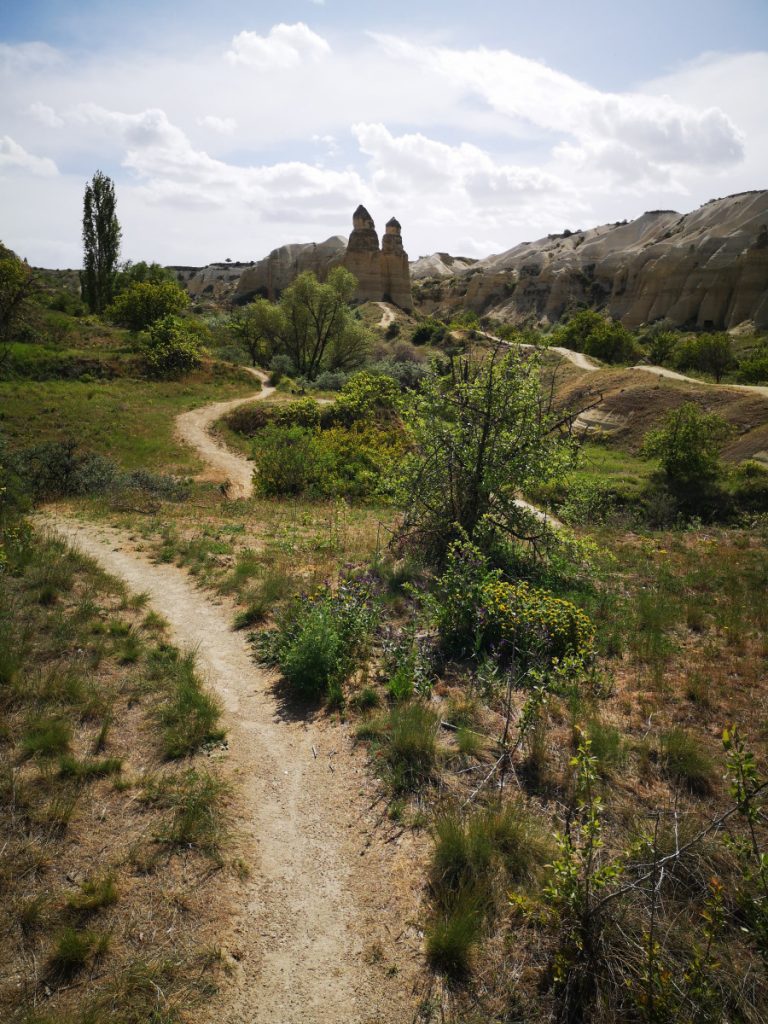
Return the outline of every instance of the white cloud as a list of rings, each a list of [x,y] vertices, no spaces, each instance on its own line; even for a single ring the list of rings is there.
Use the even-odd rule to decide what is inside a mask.
[[[8,135],[0,136],[0,172],[6,170],[27,172],[33,175],[43,177],[52,177],[58,175],[58,169],[55,162],[47,157],[38,157],[28,152]]]
[[[226,52],[225,57],[231,64],[242,64],[262,70],[274,69],[283,70],[295,68],[306,62],[315,62],[330,54],[331,48],[327,40],[314,32],[302,21],[292,25],[281,23],[273,26],[267,36],[261,36],[254,32],[244,30],[234,37],[231,44],[231,49]]]
[[[60,127],[64,125],[64,121],[56,112],[53,108],[39,101],[30,105],[29,111],[36,120],[47,127],[56,128]]]
[[[231,117],[226,117],[222,118],[215,115],[206,115],[198,119],[198,124],[224,135],[229,135],[234,133],[237,128],[237,121]]]
[[[164,111],[154,108],[135,114],[109,110],[94,104],[84,104],[72,116],[118,138],[127,146],[122,164],[135,172],[143,187],[145,197],[151,202],[224,207],[240,203],[267,219],[284,218],[291,221],[299,210],[303,219],[319,220],[345,212],[351,198],[365,189],[356,172],[324,169],[299,161],[283,162],[261,166],[243,166],[230,164],[212,157],[205,151],[194,148],[185,133],[170,121]]]
[[[586,146],[595,142],[614,142],[660,164],[676,164],[720,166],[738,162],[743,154],[743,137],[731,119],[719,107],[679,103],[669,97],[638,93],[612,93],[602,92],[540,62],[519,56],[509,51],[480,48],[462,51],[436,47],[417,47],[408,42],[389,36],[375,36],[379,43],[391,56],[412,61],[453,82],[462,84],[469,93],[480,98],[494,110],[517,122],[528,122],[553,134],[573,137]]]

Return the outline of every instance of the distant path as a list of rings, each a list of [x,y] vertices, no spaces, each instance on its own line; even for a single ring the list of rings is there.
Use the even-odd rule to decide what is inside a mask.
[[[727,383],[720,383],[698,380],[663,367],[648,365],[637,365],[630,368],[670,379],[698,384],[703,386],[716,387],[749,392],[768,397],[768,386],[754,385],[746,385]]]
[[[717,387],[754,393],[768,398],[768,386],[760,385],[747,385],[728,383],[717,383],[693,378],[667,368],[653,365],[644,365],[638,364],[625,369],[645,372],[661,377],[711,387]],[[588,372],[610,369],[620,370],[625,368],[599,365],[583,353],[560,346],[548,346],[545,350],[557,353],[577,367]],[[510,342],[486,332],[480,332],[488,339],[508,346],[529,349],[533,349],[537,347],[529,344]]]
[[[176,418],[176,433],[179,439],[195,449],[207,467],[200,479],[217,481],[229,484],[227,495],[234,498],[249,497],[253,490],[252,475],[254,466],[244,457],[233,452],[211,434],[210,429],[217,420],[241,405],[257,400],[264,400],[274,393],[275,388],[266,386],[267,375],[260,371],[247,367],[242,367],[262,383],[261,390],[247,397],[209,404],[181,414]]]
[[[383,302],[375,302],[383,311],[382,316],[377,326],[385,330],[395,320],[395,316],[392,310]]]
[[[405,923],[415,909],[396,879],[406,877],[409,849],[388,845],[364,812],[366,775],[363,756],[355,753],[349,734],[321,717],[283,710],[271,676],[254,664],[245,635],[231,631],[235,606],[228,600],[214,602],[183,569],[154,562],[133,548],[128,534],[105,525],[80,522],[50,511],[36,517],[39,523],[98,562],[103,569],[124,581],[133,592],[148,593],[151,607],[168,621],[174,643],[197,654],[198,664],[222,702],[229,743],[222,765],[232,779],[237,820],[235,846],[226,857],[241,856],[252,872],[239,883],[236,907],[221,906],[220,940],[231,973],[209,1011],[216,1024],[363,1024],[373,1021],[396,1024],[412,1019],[407,1004],[420,963],[418,934]],[[394,956],[399,973],[390,976],[365,953],[379,943],[389,964]]]

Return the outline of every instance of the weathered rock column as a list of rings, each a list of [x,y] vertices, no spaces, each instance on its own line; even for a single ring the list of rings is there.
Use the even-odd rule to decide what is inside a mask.
[[[408,256],[403,247],[401,232],[401,225],[393,216],[387,224],[382,242],[381,267],[381,274],[383,290],[382,299],[393,303],[408,312],[412,311],[413,303]]]
[[[378,237],[373,219],[363,205],[359,205],[353,216],[353,230],[349,237],[347,249],[343,265],[358,279],[358,287],[355,297],[358,301],[380,300],[384,291],[381,270],[381,256]]]

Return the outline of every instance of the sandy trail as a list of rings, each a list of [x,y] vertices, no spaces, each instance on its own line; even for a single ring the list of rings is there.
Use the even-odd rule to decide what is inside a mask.
[[[237,805],[238,850],[253,872],[241,885],[233,914],[225,916],[225,953],[234,972],[206,1016],[223,1024],[324,1024],[409,1021],[407,995],[420,959],[418,934],[404,925],[415,906],[406,880],[409,855],[399,846],[385,843],[362,794],[371,789],[362,759],[343,728],[285,710],[271,678],[254,664],[244,637],[230,628],[235,608],[227,601],[216,603],[176,566],[153,563],[131,547],[126,535],[110,527],[76,521],[55,513],[45,513],[37,520],[92,558],[136,592],[148,592],[151,606],[168,620],[174,642],[184,649],[196,649],[199,665],[223,702],[228,739],[225,770],[233,779]],[[379,941],[389,962],[398,965],[397,977],[387,978],[386,964],[369,963],[364,950]]]
[[[650,365],[637,365],[630,368],[633,370],[637,370],[667,378],[712,387],[717,387],[754,393],[768,398],[768,386],[754,385],[744,385],[728,383],[722,384],[695,379],[672,370],[662,367]]]
[[[395,315],[391,308],[384,302],[379,302],[375,303],[382,309],[382,316],[377,326],[385,330],[395,319]]]
[[[347,728],[285,707],[273,677],[255,664],[244,636],[231,630],[235,605],[197,589],[191,576],[175,566],[151,562],[125,533],[108,526],[78,521],[54,512],[41,513],[36,521],[91,557],[135,592],[147,592],[151,607],[167,619],[174,643],[184,649],[196,649],[200,668],[222,702],[229,743],[224,765],[236,795],[237,851],[253,872],[239,887],[235,906],[222,908],[225,955],[232,972],[205,1018],[225,1024],[400,1024],[413,1016],[409,1001],[422,961],[418,930],[408,924],[417,909],[418,889],[410,879],[414,856],[408,835],[395,844],[382,831],[381,808],[373,809],[372,785],[360,751],[355,750]],[[244,402],[266,398],[275,389],[266,387],[253,396],[209,405],[183,414],[177,418],[177,435],[197,450],[208,466],[202,478],[229,481],[229,496],[247,496],[252,490],[252,464],[211,437],[208,429],[218,418]],[[384,950],[384,959],[369,953],[378,946]]]
[[[214,403],[184,413],[176,418],[176,433],[181,440],[196,450],[207,467],[198,479],[213,480],[228,484],[227,496],[231,498],[248,497],[253,491],[252,476],[253,466],[248,460],[226,448],[224,444],[210,433],[211,426],[220,418],[239,406],[252,401],[267,399],[275,389],[266,385],[267,375],[252,368],[242,367],[263,383],[262,390],[247,397]]]
[[[669,379],[692,383],[703,386],[723,388],[754,393],[768,398],[768,386],[758,385],[747,385],[728,383],[717,383],[693,378],[667,368],[654,365],[642,365],[638,364],[627,368],[633,371],[640,371]],[[555,352],[582,370],[589,372],[597,371],[603,369],[620,369],[620,367],[600,366],[583,353],[560,346],[549,346],[548,351]],[[486,338],[504,345],[533,350],[536,346],[505,341],[487,332],[481,332]]]

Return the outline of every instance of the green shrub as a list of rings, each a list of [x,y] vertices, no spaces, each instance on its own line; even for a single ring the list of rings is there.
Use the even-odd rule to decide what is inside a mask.
[[[643,440],[643,454],[647,457],[658,459],[671,489],[676,490],[686,496],[689,503],[694,502],[721,474],[719,455],[721,447],[733,432],[728,423],[720,416],[702,411],[696,403],[686,402],[678,408],[667,413],[660,426],[647,433]]]
[[[513,657],[524,664],[537,663],[547,665],[568,659],[586,662],[594,656],[594,628],[588,617],[572,603],[556,597],[547,590],[533,587],[524,581],[514,583],[504,582],[500,570],[491,570],[485,557],[474,545],[462,540],[453,543],[449,549],[445,571],[437,582],[431,604],[443,645],[450,653],[475,654],[492,648],[503,658]]]
[[[258,642],[262,659],[268,663],[277,664],[289,685],[300,695],[313,699],[334,695],[338,698],[340,690],[367,654],[373,633],[378,621],[378,609],[367,581],[343,580],[335,594],[322,590],[311,596],[295,599],[278,618],[277,628],[260,635]]]
[[[201,360],[198,342],[179,317],[168,315],[154,321],[149,330],[144,346],[144,359],[148,372],[153,376],[171,378],[182,376],[200,365]]]
[[[726,371],[738,365],[734,357],[731,338],[726,332],[714,333],[705,333],[685,339],[677,347],[675,355],[675,364],[680,369],[693,369],[712,374],[718,383]]]
[[[253,445],[253,453],[256,464],[254,479],[260,494],[271,496],[301,495],[314,484],[322,472],[322,467],[317,464],[313,432],[301,426],[279,426],[271,424],[258,432]]]
[[[768,350],[762,349],[742,361],[739,366],[738,379],[741,383],[757,385],[761,384],[768,383]]]
[[[105,311],[105,317],[112,322],[128,328],[136,332],[145,330],[163,318],[174,318],[187,307],[189,300],[185,291],[175,282],[166,280],[162,282],[136,281],[120,294]]]

